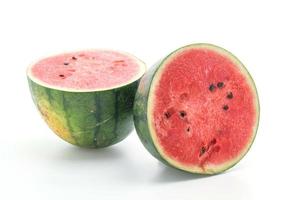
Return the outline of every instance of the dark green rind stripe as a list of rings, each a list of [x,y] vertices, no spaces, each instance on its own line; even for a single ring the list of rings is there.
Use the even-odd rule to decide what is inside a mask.
[[[118,91],[114,93],[115,97],[115,120],[114,118],[115,121],[114,128],[113,132],[114,131],[115,134],[117,131],[117,127],[119,112],[118,103],[118,99],[119,91]]]
[[[111,144],[111,140],[115,137],[114,129],[115,125],[115,93],[112,91],[105,91],[99,93],[100,103],[100,110],[99,112],[100,116],[98,120],[97,118],[97,127],[99,127],[99,131],[97,135],[97,138],[96,143],[97,147],[105,147],[110,145]]]
[[[116,136],[117,134],[116,140],[119,141],[123,140],[128,134],[126,134],[132,131],[134,127],[133,120],[133,112],[132,114],[133,104],[134,100],[136,91],[138,86],[138,82],[133,83],[127,87],[125,87],[121,88],[117,96],[117,102],[121,102],[117,104],[117,110],[118,116],[117,114],[116,132]]]
[[[50,91],[52,91],[47,88],[45,88],[46,91],[48,96],[48,100],[51,105],[51,102],[53,98]]]
[[[100,95],[97,93],[95,93],[95,106],[96,104],[95,113],[96,121],[99,122],[100,120],[100,112],[99,114],[100,108]],[[95,126],[94,136],[93,141],[94,147],[95,147],[99,146],[97,144],[97,138],[99,131],[100,127],[97,123]],[[91,110],[90,112],[95,112]]]
[[[100,104],[107,110],[103,111],[104,115],[103,119],[101,119],[100,137],[97,141],[101,147],[112,145],[121,141],[128,136],[131,131],[132,131],[134,127],[132,119],[133,115],[132,114],[132,110],[134,98],[138,85],[138,81],[120,88],[118,88],[112,91],[108,91],[101,94],[104,98],[104,102]]]
[[[39,105],[40,100],[44,103],[50,105],[49,114],[52,112],[63,120],[57,123],[60,123],[68,129],[74,141],[67,141],[82,147],[92,147],[96,148],[105,147],[119,142],[129,135],[129,134],[133,128],[132,115],[132,107],[134,98],[138,84],[138,80],[128,85],[118,88],[110,90],[95,92],[70,92],[57,90],[45,87],[37,84],[28,78],[29,85],[33,100],[40,112],[42,109]]]

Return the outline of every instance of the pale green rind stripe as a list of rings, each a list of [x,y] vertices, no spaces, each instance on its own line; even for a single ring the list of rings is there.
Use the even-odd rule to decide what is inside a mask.
[[[66,116],[72,136],[76,139],[78,145],[90,147],[94,147],[93,139],[95,134],[96,118],[95,112],[96,106],[96,101],[94,93],[80,93],[64,92],[60,92],[63,94],[64,102],[64,111],[68,114]]]

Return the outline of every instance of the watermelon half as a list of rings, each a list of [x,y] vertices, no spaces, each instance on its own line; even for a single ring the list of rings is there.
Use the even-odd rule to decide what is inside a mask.
[[[59,137],[72,144],[84,147],[105,147],[116,143],[122,140],[130,133],[133,128],[132,113],[133,101],[138,85],[139,80],[145,72],[145,64],[135,57],[127,53],[109,50],[88,50],[83,51],[60,54],[40,60],[28,68],[27,73],[28,80],[32,96],[35,104],[46,122],[49,126]]]
[[[157,64],[144,75],[140,82],[135,99],[134,108],[134,119],[137,132],[143,144],[152,155],[161,161],[176,168],[193,173],[208,174],[213,174],[221,172],[233,166],[246,154],[254,140],[257,130],[259,118],[259,101],[255,85],[249,73],[238,59],[230,53],[222,48],[209,44],[193,44],[181,48],[171,53]]]

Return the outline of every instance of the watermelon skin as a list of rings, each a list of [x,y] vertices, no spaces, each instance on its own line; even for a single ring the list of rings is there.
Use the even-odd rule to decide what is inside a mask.
[[[117,88],[103,91],[79,92],[75,92],[63,91],[42,86],[33,81],[28,76],[28,81],[32,97],[34,102],[42,116],[42,117],[55,134],[64,140],[70,143],[81,147],[98,148],[110,146],[121,141],[128,136],[133,129],[132,112],[133,102],[139,80],[133,82],[127,85]]]
[[[137,133],[138,136],[144,146],[154,157],[163,162],[166,164],[169,164],[165,160],[160,154],[154,144],[151,136],[148,124],[148,120],[147,109],[149,93],[151,84],[155,73],[160,65],[160,61],[151,68],[152,69],[149,69],[141,79],[135,97],[133,110],[134,116],[134,122]]]
[[[166,60],[173,54],[178,51],[182,49],[191,47],[196,46],[205,46],[223,51],[224,51],[235,59],[242,64],[235,56],[226,50],[222,48],[215,45],[204,43],[197,44],[193,44],[182,47],[174,51],[154,65],[151,69],[149,69],[141,79],[138,87],[134,102],[134,106],[133,110],[134,116],[134,122],[138,137],[144,146],[149,152],[152,156],[168,166],[172,167],[176,169],[191,173],[208,175],[221,173],[231,168],[237,164],[247,153],[251,147],[254,141],[258,127],[259,123],[259,112],[260,108],[258,95],[256,87],[253,80],[251,76],[247,70],[243,65],[244,70],[250,80],[252,84],[253,89],[256,93],[257,103],[256,107],[257,115],[257,122],[255,131],[254,136],[248,148],[239,159],[223,167],[216,170],[212,170],[206,171],[200,168],[191,170],[188,168],[184,168],[176,166],[175,164],[169,161],[165,157],[157,148],[151,133],[150,126],[150,116],[148,113],[148,104],[152,82],[157,72],[161,67],[165,60]]]

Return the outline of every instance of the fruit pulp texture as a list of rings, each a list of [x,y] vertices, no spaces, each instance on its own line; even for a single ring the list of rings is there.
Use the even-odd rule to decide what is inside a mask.
[[[139,73],[140,69],[138,64],[135,59],[122,53],[106,50],[94,50],[92,51],[85,51],[69,53],[59,55],[43,59],[36,63],[31,69],[32,75],[46,84],[63,88],[77,89],[101,89],[113,87],[120,85],[134,78]]]
[[[168,61],[165,65],[156,87],[155,93],[153,113],[153,122],[157,138],[165,154],[183,164],[203,166],[207,164],[220,164],[235,158],[246,148],[254,132],[254,126],[256,122],[256,108],[254,100],[255,94],[248,79],[236,64],[232,62],[229,58],[215,51],[207,49],[189,49],[180,53]]]

